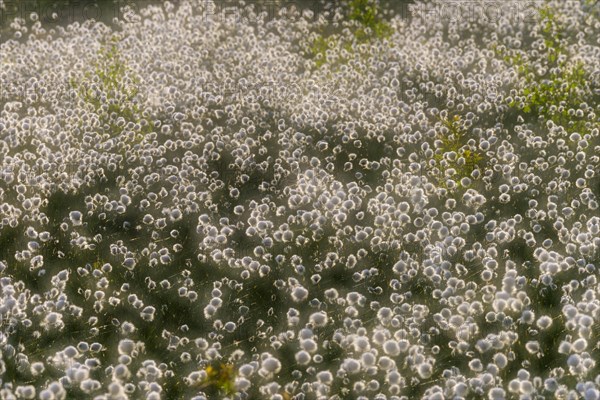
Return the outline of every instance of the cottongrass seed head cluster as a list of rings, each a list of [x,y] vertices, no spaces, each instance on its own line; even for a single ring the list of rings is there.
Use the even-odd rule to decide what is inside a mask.
[[[598,268],[600,264],[599,168],[600,22],[592,1],[506,2],[415,2],[407,15],[395,15],[370,1],[352,0],[319,12],[283,5],[273,19],[240,3],[237,13],[208,1],[183,0],[126,12],[112,27],[91,21],[46,29],[35,13],[14,20],[1,46],[0,99],[0,396],[4,399],[235,399],[600,399]]]

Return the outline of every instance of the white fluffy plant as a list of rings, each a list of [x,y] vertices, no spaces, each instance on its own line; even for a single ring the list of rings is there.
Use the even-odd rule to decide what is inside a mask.
[[[261,7],[182,0],[125,12],[112,26],[91,21],[47,29],[34,14],[10,23],[11,35],[0,44],[0,397],[52,399],[219,398],[324,399],[599,398],[597,348],[599,234],[598,121],[598,19],[591,2],[506,3],[493,13],[488,2],[417,2],[396,15],[373,0],[348,0],[339,7],[321,4],[317,10],[281,4],[271,15]]]

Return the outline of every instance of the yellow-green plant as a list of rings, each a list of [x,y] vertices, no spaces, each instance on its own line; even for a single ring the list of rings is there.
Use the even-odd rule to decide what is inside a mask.
[[[317,69],[326,63],[326,53],[330,45],[337,46],[337,40],[331,36],[326,38],[322,36],[319,36],[314,39],[310,51],[314,58]]]
[[[360,23],[361,27],[357,29],[354,33],[357,39],[364,42],[374,38],[380,39],[388,37],[392,34],[393,30],[386,22],[381,19],[379,11],[373,1],[369,0],[353,0],[350,4],[350,10],[349,19]],[[367,32],[367,27],[371,31]]]
[[[79,81],[71,79],[70,84],[77,92],[80,98],[84,100],[95,111],[99,114],[101,125],[108,125],[111,136],[117,135],[123,128],[117,125],[117,120],[121,117],[127,122],[140,123],[141,110],[135,100],[139,92],[140,79],[126,63],[119,53],[117,37],[113,36],[99,51],[97,59],[93,64],[93,68],[83,73],[83,79]],[[146,124],[137,135],[138,143],[150,127]]]
[[[235,379],[236,375],[234,365],[229,363],[216,362],[206,366],[204,370],[206,377],[201,384],[201,388],[209,388],[224,395],[231,395],[235,393]]]
[[[353,54],[353,49],[352,42],[361,43],[368,43],[374,40],[380,40],[389,37],[393,32],[392,27],[382,19],[376,4],[373,0],[352,0],[349,5],[348,20],[357,22],[353,30],[353,40],[342,38],[335,34],[327,36],[319,35],[313,39],[310,45],[309,52],[314,60],[317,68],[319,68],[327,62],[326,53],[328,49],[337,47],[342,48]],[[342,64],[346,63],[348,59],[340,58]]]
[[[441,144],[436,150],[434,157],[438,169],[440,173],[439,180],[440,187],[446,187],[446,172],[452,168],[455,172],[451,178],[456,182],[459,188],[461,185],[460,180],[465,177],[470,177],[473,170],[482,168],[484,159],[482,155],[477,151],[469,148],[467,144],[468,140],[467,134],[465,130],[461,125],[461,118],[458,114],[450,118],[440,118],[442,125],[447,128],[447,133],[442,133],[438,134],[438,139]],[[455,159],[449,159],[446,155],[450,153],[456,153]],[[458,160],[464,158],[464,162]]]
[[[579,62],[571,66],[566,67],[564,72],[560,73],[552,73],[549,78],[538,82],[533,82],[529,80],[528,85],[521,91],[526,100],[520,106],[525,113],[536,111],[547,120],[552,120],[557,123],[566,127],[574,119],[569,114],[569,108],[576,109],[586,100],[582,93],[586,85],[586,72],[582,63]],[[512,101],[511,106],[517,106],[516,102]]]
[[[540,33],[544,39],[544,43],[548,51],[548,61],[554,63],[557,59],[557,55],[566,52],[560,41],[564,38],[564,27],[558,22],[558,17],[555,10],[548,6],[539,9],[539,15],[541,28]]]
[[[582,103],[589,103],[589,96],[591,92],[588,81],[589,74],[582,62],[572,62],[562,40],[566,37],[564,25],[559,21],[559,15],[555,9],[547,6],[539,10],[538,31],[543,41],[543,50],[538,61],[545,67],[542,73],[534,68],[535,60],[529,60],[520,50],[510,50],[494,47],[495,52],[502,57],[504,61],[513,66],[522,78],[522,83],[519,88],[519,97],[509,102],[509,106],[530,115],[542,117],[546,121],[550,120],[570,131],[586,130],[584,120],[575,116],[573,111],[578,109]]]

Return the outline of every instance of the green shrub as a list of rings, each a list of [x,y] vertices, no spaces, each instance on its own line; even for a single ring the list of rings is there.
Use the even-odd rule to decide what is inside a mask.
[[[547,6],[539,10],[538,31],[544,45],[538,60],[527,59],[520,50],[501,49],[493,47],[497,54],[501,56],[504,61],[513,66],[522,79],[523,84],[518,88],[519,94],[516,99],[512,99],[509,103],[510,107],[529,115],[536,119],[541,118],[545,121],[551,120],[556,124],[563,126],[568,132],[583,131],[587,130],[584,118],[576,118],[573,111],[580,108],[583,103],[592,104],[592,91],[589,84],[590,75],[582,61],[572,62],[571,57],[564,45],[566,27],[559,21],[559,16],[553,8]],[[536,61],[543,65],[545,71],[541,73],[535,69]]]
[[[114,36],[99,50],[97,61],[93,64],[94,68],[85,72],[81,81],[71,79],[70,84],[77,92],[80,98],[99,114],[101,126],[108,125],[110,136],[117,136],[123,129],[117,125],[117,120],[121,117],[127,122],[140,123],[141,110],[136,101],[139,91],[140,80],[121,57],[117,46],[118,38]],[[148,133],[149,125],[145,125],[138,133],[137,142],[141,141],[143,134]]]
[[[393,32],[392,28],[385,22],[381,20],[378,9],[374,2],[370,0],[352,0],[350,7],[349,19],[357,22],[362,26],[354,32],[356,39],[362,42],[373,39],[381,39],[389,37]]]
[[[315,61],[316,67],[319,68],[327,62],[326,55],[327,50],[331,48],[342,48],[350,53],[354,53],[353,46],[353,42],[358,43],[368,43],[375,40],[382,40],[389,37],[393,32],[393,28],[381,18],[379,10],[375,2],[371,0],[352,0],[349,5],[348,19],[356,24],[352,30],[353,35],[352,39],[342,38],[335,34],[327,36],[319,35],[312,41],[308,52]],[[340,57],[340,63],[345,64],[349,60]]]
[[[439,134],[438,137],[442,145],[436,149],[434,156],[439,173],[439,185],[446,188],[446,173],[451,167],[455,172],[452,177],[460,188],[461,185],[460,180],[465,177],[470,177],[472,172],[483,167],[484,158],[479,152],[474,149],[470,149],[467,144],[468,138],[466,131],[461,125],[461,118],[458,114],[450,118],[440,118],[441,123],[449,130],[447,134]],[[449,160],[446,155],[453,152],[458,156],[453,160]],[[462,157],[465,162],[459,161]]]

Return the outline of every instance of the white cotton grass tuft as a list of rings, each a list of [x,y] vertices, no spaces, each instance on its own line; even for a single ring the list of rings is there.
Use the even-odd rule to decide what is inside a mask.
[[[293,287],[291,294],[293,301],[297,302],[301,302],[307,299],[309,293],[307,289],[302,286],[298,286],[294,288]]]
[[[468,18],[468,5],[432,1],[411,6],[411,18],[381,10],[371,16],[383,24],[365,29],[359,17],[348,23],[349,8],[255,4],[244,8],[184,0],[124,8],[119,21],[50,26],[38,11],[10,21],[0,34],[2,102],[0,112],[0,349],[4,357],[0,373],[21,372],[1,388],[0,397],[54,399],[80,395],[87,398],[240,398],[345,397],[361,399],[407,398],[599,398],[600,386],[595,378],[597,255],[599,251],[597,121],[594,99],[598,28],[589,5],[549,0],[540,11],[534,3],[526,25],[511,8],[499,4],[500,19],[491,24]],[[560,82],[553,96],[544,96],[545,82]],[[563,97],[563,88],[578,87]],[[551,358],[551,369],[539,368]]]
[[[258,373],[262,375],[274,374],[278,373],[281,369],[281,362],[276,358],[270,355],[266,355],[261,362],[261,367]]]
[[[552,318],[546,315],[539,317],[536,323],[537,327],[541,329],[547,329],[552,326],[553,320],[552,322]]]
[[[72,211],[71,213],[70,211],[69,217],[72,225],[74,226],[78,226],[82,225],[82,213],[79,211]]]
[[[361,367],[360,363],[357,359],[348,359],[344,360],[342,364],[342,370],[351,375],[356,374],[358,373]]]

